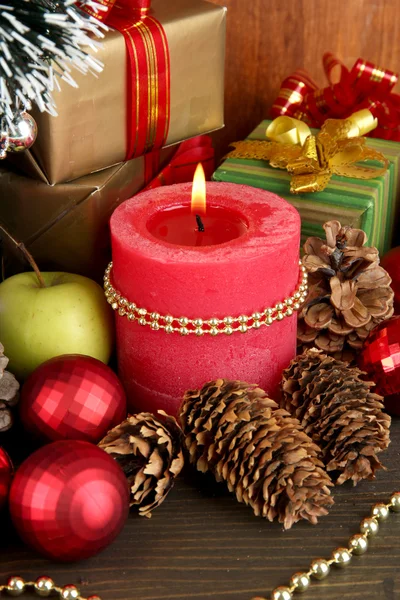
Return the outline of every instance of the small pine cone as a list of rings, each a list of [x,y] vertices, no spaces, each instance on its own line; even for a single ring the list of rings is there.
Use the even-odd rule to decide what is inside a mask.
[[[345,363],[327,355],[314,348],[295,358],[283,374],[282,387],[282,406],[299,420],[305,431],[322,450],[324,462],[328,471],[338,472],[336,483],[341,484],[348,480],[352,480],[355,486],[362,479],[374,479],[376,470],[384,468],[376,455],[387,448],[390,442],[390,418],[384,411],[383,398],[369,390],[374,383],[362,380],[363,373],[357,368],[351,368]]]
[[[326,241],[316,237],[309,237],[304,246],[303,266],[307,267],[309,287],[308,295],[299,313],[298,329],[299,352],[315,346],[336,358],[352,362],[360,349],[370,330],[382,321],[391,317],[393,313],[393,292],[390,286],[391,280],[389,275],[379,264],[379,253],[375,247],[366,247],[367,235],[361,230],[344,227],[337,221],[325,222]]]
[[[302,518],[316,524],[318,517],[327,514],[327,509],[333,502],[329,488],[331,481],[318,457],[319,449],[301,429],[299,422],[282,409],[259,388],[244,382],[219,379],[203,386],[201,390],[187,391],[180,411],[180,417],[191,462],[202,472],[210,470],[218,481],[225,481],[230,491],[235,493],[237,500],[251,506],[257,516],[261,515],[271,521],[277,518],[287,529]]]
[[[182,470],[184,462],[182,440],[182,432],[174,418],[159,410],[159,417],[149,413],[141,413],[129,417],[119,425],[112,429],[103,440],[99,443],[99,447],[103,449],[115,459],[121,466],[131,486],[131,495],[130,506],[138,505],[140,516],[151,517],[151,511],[158,507],[164,500],[172,487],[175,479]]]
[[[6,370],[9,360],[4,354],[4,348],[0,342],[0,432],[4,432],[11,428],[13,423],[13,417],[11,407],[15,406],[19,399],[19,391],[20,385],[13,374]]]

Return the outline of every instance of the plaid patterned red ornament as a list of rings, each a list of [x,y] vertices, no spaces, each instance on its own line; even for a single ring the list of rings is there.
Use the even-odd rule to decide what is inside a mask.
[[[18,533],[25,542],[41,554],[56,560],[71,561],[80,560],[94,555],[110,544],[123,528],[129,512],[129,491],[126,478],[121,468],[107,453],[94,445],[82,441],[66,440],[52,443],[41,448],[27,458],[16,473],[11,487],[9,504],[11,517]],[[67,596],[72,599],[78,596]]]
[[[13,475],[13,466],[10,459],[8,455],[3,448],[0,448],[0,510],[6,504]]]
[[[22,390],[20,406],[21,419],[26,430],[45,441],[53,441],[65,439],[79,439],[95,443],[99,442],[109,430],[120,423],[126,417],[126,399],[124,390],[117,376],[109,367],[98,360],[88,356],[78,355],[64,355],[49,360],[38,367],[25,383]]]
[[[359,365],[362,370],[367,372],[368,376],[374,381],[376,385],[375,392],[385,397],[385,408],[390,414],[400,416],[400,316],[395,316],[390,319],[381,323],[372,330],[365,342],[359,358]]]

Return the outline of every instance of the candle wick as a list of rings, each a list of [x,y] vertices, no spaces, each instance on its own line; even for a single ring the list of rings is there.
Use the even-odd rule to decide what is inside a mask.
[[[196,214],[196,220],[199,233],[200,232],[204,232],[205,230],[205,228],[201,218],[200,215]]]

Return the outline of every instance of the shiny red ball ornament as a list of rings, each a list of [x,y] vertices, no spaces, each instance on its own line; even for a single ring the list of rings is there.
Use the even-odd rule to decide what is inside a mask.
[[[110,544],[123,528],[129,511],[129,488],[126,477],[118,464],[104,451],[92,444],[82,441],[65,440],[46,445],[31,455],[17,471],[11,487],[9,502],[11,516],[18,533],[25,543],[47,557],[62,561],[75,561],[93,556]]]
[[[8,497],[11,483],[13,475],[13,466],[10,459],[8,455],[3,448],[0,448],[0,511],[7,502]]]
[[[381,266],[388,272],[392,280],[391,286],[394,292],[394,304],[395,314],[400,314],[400,246],[392,249],[387,253],[383,257],[380,262]]]
[[[400,415],[400,316],[395,316],[388,320],[384,321],[373,329],[365,341],[359,360],[359,365],[362,370],[367,372],[368,376],[375,382],[376,387],[373,391],[385,397],[385,407],[388,412],[394,415]]]
[[[29,432],[46,441],[54,441],[64,439],[78,439],[98,443],[109,430],[120,423],[126,416],[126,398],[124,390],[117,376],[107,365],[92,357],[81,355],[63,355],[46,361],[34,371],[23,386],[20,403],[20,414],[23,425]]]

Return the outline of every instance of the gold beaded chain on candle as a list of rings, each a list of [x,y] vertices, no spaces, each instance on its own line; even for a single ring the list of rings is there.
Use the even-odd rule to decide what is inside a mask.
[[[252,329],[258,329],[262,326],[269,326],[275,321],[279,321],[299,310],[307,295],[308,289],[308,275],[300,260],[300,276],[297,288],[291,297],[285,299],[271,308],[266,308],[260,312],[256,312],[250,315],[241,315],[236,317],[228,316],[221,319],[217,318],[206,319],[202,318],[175,317],[170,315],[162,315],[157,312],[152,312],[131,302],[112,286],[111,279],[112,262],[108,265],[104,277],[104,288],[106,297],[109,304],[122,317],[126,316],[130,322],[136,321],[143,326],[148,326],[153,330],[163,330],[167,333],[179,333],[183,336],[193,334],[200,336],[207,334],[214,336],[221,334],[230,335],[235,332],[245,333]]]
[[[310,587],[312,577],[320,581],[329,575],[331,565],[341,568],[345,567],[350,564],[352,555],[362,555],[368,550],[368,539],[376,535],[379,529],[379,522],[387,519],[389,515],[389,511],[400,512],[400,492],[394,492],[391,497],[388,504],[378,503],[374,505],[370,516],[365,518],[361,521],[360,528],[361,533],[357,533],[350,538],[348,547],[339,547],[332,552],[330,559],[318,558],[312,562],[308,571],[302,572],[296,572],[291,578],[288,586],[280,586],[273,590],[269,600],[292,600],[294,593],[301,593],[306,591]],[[253,600],[267,600],[267,598],[259,596],[251,598]]]
[[[61,600],[101,600],[100,596],[94,595],[87,598],[88,599],[82,597],[77,587],[69,584],[62,587],[57,587],[50,577],[44,576],[39,577],[36,581],[26,581],[22,578],[18,576],[11,576],[8,580],[6,585],[0,585],[0,593],[4,591],[11,596],[19,596],[31,588],[35,591],[38,596],[47,597],[53,594],[58,594]]]

